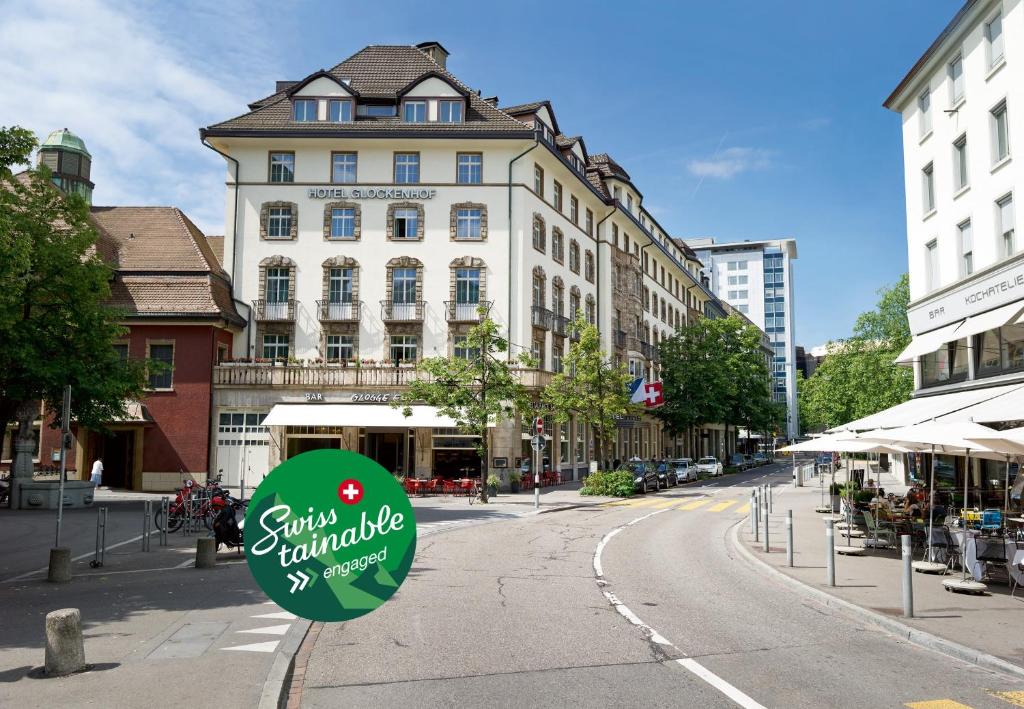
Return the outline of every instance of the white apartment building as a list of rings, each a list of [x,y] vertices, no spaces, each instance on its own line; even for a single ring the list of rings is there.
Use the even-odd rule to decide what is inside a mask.
[[[472,356],[460,343],[482,304],[512,342],[512,354],[529,350],[541,366],[521,372],[525,384],[537,392],[561,366],[572,336],[568,325],[578,311],[601,328],[605,349],[636,372],[657,373],[657,343],[688,319],[714,311],[714,296],[702,285],[694,253],[672,241],[643,206],[643,196],[622,167],[606,154],[590,154],[582,137],[564,134],[549,100],[504,107],[466,86],[447,70],[448,52],[435,41],[415,46],[368,46],[334,67],[295,81],[277,82],[274,93],[249,105],[249,112],[201,130],[202,141],[227,160],[224,266],[232,275],[235,299],[244,304],[249,324],[235,339],[231,359],[215,368],[215,426],[234,468],[238,445],[254,451],[238,466],[254,477],[288,456],[319,447],[342,447],[369,455],[390,469],[417,475],[462,473],[480,466],[472,442],[429,407],[417,406],[408,420],[387,404],[415,374],[416,361],[429,356]],[[726,444],[707,432],[690,441],[667,439],[655,418],[621,421],[616,454],[620,458],[725,452]],[[549,422],[547,458],[571,480],[594,462],[594,437],[581,416],[559,426]],[[491,433],[492,468],[503,476],[528,454],[528,433],[518,422],[501,424]],[[235,413],[256,413],[264,425],[242,432],[229,427]]]
[[[905,425],[950,414],[999,427],[1024,418],[1024,259],[1016,228],[1015,206],[1024,185],[1024,163],[1014,159],[1015,143],[1024,133],[1024,5],[1018,0],[968,0],[883,104],[901,115],[904,154],[910,299],[908,314],[913,340],[897,361],[914,368],[914,400],[848,425],[855,429]],[[972,461],[971,478],[981,505],[1003,504],[1003,462]],[[908,475],[925,479],[929,467],[923,455],[911,455]],[[963,458],[951,459],[937,468],[962,481],[964,472]]]
[[[685,239],[704,266],[703,273],[712,292],[742,313],[767,334],[772,353],[773,399],[786,404],[788,409],[786,435],[791,440],[800,433],[795,374],[796,363],[794,289],[792,263],[797,257],[796,241],[792,239],[762,240],[718,243],[712,238]]]

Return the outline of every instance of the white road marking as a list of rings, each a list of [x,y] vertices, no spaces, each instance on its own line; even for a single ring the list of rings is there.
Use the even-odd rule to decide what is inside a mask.
[[[636,518],[606,533],[595,549],[593,560],[596,581],[602,593],[619,614],[646,633],[653,642],[671,648],[681,655],[687,655],[641,619],[627,606],[620,601],[611,591],[604,588],[609,583],[604,578],[601,556],[608,542],[618,534],[629,527],[659,514],[669,511],[671,507],[654,511]],[[738,689],[691,658],[683,657],[674,661],[707,683],[744,709],[767,709]]]
[[[224,647],[223,650],[270,653],[275,651],[280,641],[275,640],[265,642],[234,646]]]
[[[39,574],[48,573],[48,566],[3,580],[2,583],[8,583],[18,581]],[[110,545],[106,547],[107,551],[138,541],[142,539],[142,535],[138,535],[127,540]],[[96,556],[94,551],[75,556],[71,560],[72,563],[86,558]]]
[[[248,634],[259,634],[282,635],[286,635],[291,625],[286,623],[281,625],[267,626],[260,628],[256,628],[236,631],[239,633]]]
[[[253,618],[272,619],[279,620],[293,620],[297,617],[295,615],[285,611],[250,616]]]

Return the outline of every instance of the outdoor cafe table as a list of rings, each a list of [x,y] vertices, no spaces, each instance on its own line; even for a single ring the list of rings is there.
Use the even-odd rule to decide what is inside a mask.
[[[976,543],[977,535],[970,535],[965,549],[963,540],[965,533],[961,530],[953,530],[952,533],[961,547],[964,551],[965,561],[975,580],[980,581],[984,575],[984,562],[980,562],[975,558],[976,552]],[[1019,549],[1014,541],[1009,539],[1004,539],[1005,551],[1007,562],[1007,570],[1011,578],[1015,579],[1019,583],[1024,583],[1024,575],[1021,571],[1019,566],[1024,560],[1024,549]]]

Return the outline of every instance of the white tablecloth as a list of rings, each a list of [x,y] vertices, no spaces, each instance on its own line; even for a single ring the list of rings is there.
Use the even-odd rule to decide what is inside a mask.
[[[1024,583],[1024,574],[1020,569],[1020,563],[1024,561],[1024,549],[1018,549],[1016,543],[1011,540],[1005,540],[1005,552],[1007,560],[1007,570],[1011,577],[1019,583]],[[965,561],[975,580],[981,580],[984,575],[984,562],[976,561],[976,535],[970,535],[965,552]],[[964,531],[953,531],[952,533],[959,545],[963,548]]]

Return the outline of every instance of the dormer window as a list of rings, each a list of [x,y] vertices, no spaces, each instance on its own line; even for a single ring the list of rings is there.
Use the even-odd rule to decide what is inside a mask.
[[[298,122],[313,122],[317,120],[317,101],[314,99],[296,99],[293,103],[293,119]]]
[[[438,121],[442,123],[461,123],[463,119],[463,104],[461,100],[441,100],[438,104]]]
[[[330,100],[328,104],[328,120],[332,122],[351,122],[353,117],[352,104],[351,100]]]
[[[403,113],[404,121],[408,123],[422,123],[427,121],[427,105],[426,101],[406,101],[404,104]]]
[[[374,117],[393,117],[397,115],[397,107],[394,105],[360,105],[357,109],[357,114],[361,116]]]

